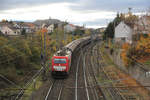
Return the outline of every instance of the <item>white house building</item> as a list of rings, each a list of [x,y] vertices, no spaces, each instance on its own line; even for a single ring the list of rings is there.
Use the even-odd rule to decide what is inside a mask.
[[[48,33],[50,33],[54,32],[55,25],[53,24],[52,24],[47,27]]]
[[[31,30],[30,26],[25,23],[20,23],[16,24],[20,27],[15,27],[18,28],[22,30],[24,29],[26,33],[32,33],[32,28]]]
[[[18,29],[12,28],[14,27],[6,26],[1,26],[0,31],[3,33],[1,34],[8,35],[20,35],[20,30]]]
[[[131,44],[132,42],[132,35],[133,31],[132,28],[131,28],[122,21],[121,23],[120,21],[120,25],[119,23],[115,28],[115,35],[114,36],[115,42],[119,42],[122,43],[126,42]]]

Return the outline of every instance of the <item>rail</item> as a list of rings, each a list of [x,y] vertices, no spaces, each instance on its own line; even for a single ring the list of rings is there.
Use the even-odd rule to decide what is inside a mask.
[[[55,82],[53,82],[51,86],[50,86],[46,96],[44,100],[48,100],[48,97],[51,91],[52,91],[52,87],[54,86]]]
[[[54,80],[49,88],[49,89],[46,95],[44,100],[48,100],[54,98],[54,95],[51,93],[55,93],[55,96],[57,94],[55,92],[57,92],[58,95],[57,96],[57,100],[61,100],[61,96],[63,88],[63,83],[61,83],[65,80]],[[56,88],[58,89],[55,89]]]

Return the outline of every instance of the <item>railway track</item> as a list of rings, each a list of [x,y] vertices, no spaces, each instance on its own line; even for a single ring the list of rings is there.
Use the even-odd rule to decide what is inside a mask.
[[[109,83],[109,86],[113,88],[105,88],[106,91],[109,92],[112,99],[113,100],[143,100],[139,95],[132,91],[132,89],[127,87],[120,79],[121,78],[117,75],[119,74],[114,71],[110,70],[110,66],[108,69],[107,66],[108,66],[106,62],[105,63],[103,53],[100,52],[98,48],[95,52],[97,52],[96,56],[97,55],[101,56],[98,58],[102,58],[100,59],[103,60],[103,64],[102,64],[101,71],[104,75],[103,75],[106,80],[109,80],[113,83]],[[123,87],[125,88],[114,88],[118,86]],[[116,81],[119,80],[121,81]],[[101,64],[100,62],[97,63],[100,63]]]
[[[75,85],[75,100],[90,100],[89,95],[90,95],[89,92],[88,87],[87,89],[88,86],[86,74],[84,58],[85,53],[82,53],[86,51],[85,50],[90,46],[86,46],[83,50],[81,48],[81,52],[78,60],[76,72]]]
[[[91,47],[91,51],[89,52],[88,53],[87,57],[87,61],[85,61],[90,63],[87,63],[87,67],[88,77],[91,79],[89,79],[91,83],[91,86],[93,86],[93,88],[90,88],[93,90],[93,94],[95,94],[95,99],[93,100],[106,100],[106,98],[100,86],[98,85],[99,83],[97,78],[98,72],[97,73],[98,67],[99,67],[97,61],[96,63],[96,59],[95,61],[92,57],[97,58],[97,53],[96,55],[93,51],[94,47],[98,44],[96,44]],[[88,59],[89,58],[91,59]]]
[[[54,80],[49,88],[49,89],[44,100],[61,100],[61,98],[63,87],[63,81],[65,80]]]
[[[73,99],[70,97],[74,97],[75,100],[81,100],[82,97],[82,100],[86,100],[88,99],[83,99],[86,97],[80,94],[85,94],[84,88],[80,89],[82,88],[79,89],[81,90],[77,90],[80,88],[78,87],[84,87],[82,86],[86,87],[84,86],[83,81],[83,75],[81,71],[83,71],[81,65],[82,67],[83,62],[83,58],[81,52],[78,50],[79,55],[74,57],[76,58],[74,59],[79,59],[75,62],[74,60],[73,63],[74,64],[76,65],[72,65],[71,70],[70,75],[67,79],[61,80],[57,79],[59,80],[56,79],[52,80],[52,78],[50,84],[51,84],[44,99],[45,100],[66,100]],[[65,94],[65,92],[68,92],[68,95]],[[69,83],[71,84],[68,84]],[[73,90],[75,91],[72,91]]]
[[[76,72],[75,83],[75,100],[78,100],[78,76],[79,68],[80,58],[81,60],[81,55],[80,55],[78,60]]]
[[[97,86],[98,82],[96,78],[95,72],[93,71],[94,66],[91,66],[91,59],[90,58],[91,58],[91,55],[89,55],[91,53],[92,47],[97,44],[96,43],[92,43],[91,45],[88,46],[81,52],[81,57],[79,57],[79,61],[81,61],[82,60],[82,66],[80,65],[80,74],[82,73],[82,75],[78,75],[79,72],[78,72],[78,69],[76,73],[76,85],[75,85],[75,100],[81,100],[82,99],[82,100],[105,100],[105,98],[103,92],[101,90],[99,86]],[[78,93],[77,93],[78,92],[78,88],[80,89],[81,92],[81,89],[82,89],[82,92],[86,92],[84,94],[80,92]],[[78,83],[80,84],[81,81],[82,81],[82,85],[79,85],[77,84]],[[80,62],[78,62],[78,64],[77,65],[79,65]],[[77,69],[79,68],[79,66],[77,66]],[[79,82],[77,82],[77,78]],[[80,95],[82,95],[81,97]],[[84,52],[84,53],[83,52]],[[80,77],[80,78],[79,77]],[[81,78],[82,77],[82,78]],[[79,79],[78,78],[79,78]],[[80,81],[79,81],[80,80]],[[81,93],[81,94],[80,93]],[[84,95],[84,96],[83,96]],[[83,97],[84,97],[84,98]]]
[[[106,87],[107,93],[108,91],[112,99],[113,100],[126,100],[124,98],[120,93],[117,88],[111,88],[107,89]],[[108,80],[112,80],[108,75],[104,68],[102,66],[101,68],[104,74],[104,77],[102,77]],[[102,54],[100,54],[97,50],[96,52],[100,57],[102,61],[103,59]],[[113,87],[113,84],[110,83],[109,86],[112,87]],[[102,64],[105,65],[106,65],[106,63]]]
[[[97,86],[97,81],[95,73],[93,69],[93,66],[91,66],[91,62],[92,64],[91,59],[88,58],[91,58],[91,49],[92,51],[91,47],[92,49],[95,44],[94,44],[89,48],[89,52],[88,50],[87,53],[85,55],[84,64],[85,62],[84,67],[86,64],[86,70],[85,68],[86,72],[86,73],[88,84],[88,88],[89,92],[91,95],[90,96],[90,100],[106,100],[104,98],[106,97],[102,96],[102,91],[98,91],[100,90],[100,87]]]

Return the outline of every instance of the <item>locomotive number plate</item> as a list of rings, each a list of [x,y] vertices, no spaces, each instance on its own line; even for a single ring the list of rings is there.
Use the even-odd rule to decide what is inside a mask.
[[[62,71],[66,69],[66,67],[64,66],[54,66],[54,69],[58,71]]]

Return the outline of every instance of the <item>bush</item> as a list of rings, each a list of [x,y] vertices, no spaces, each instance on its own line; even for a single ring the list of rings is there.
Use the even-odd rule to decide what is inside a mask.
[[[131,46],[127,43],[123,44],[122,47],[123,51],[121,52],[121,56],[125,66],[128,67],[130,65],[130,61],[128,57],[128,51],[130,47]]]
[[[131,45],[130,45],[126,43],[122,46],[123,52],[122,50],[121,56],[123,61],[126,66],[128,66],[135,63],[135,61],[140,62],[142,63],[148,61],[146,60],[150,60],[150,34],[146,35],[141,35],[139,40],[135,43]]]

